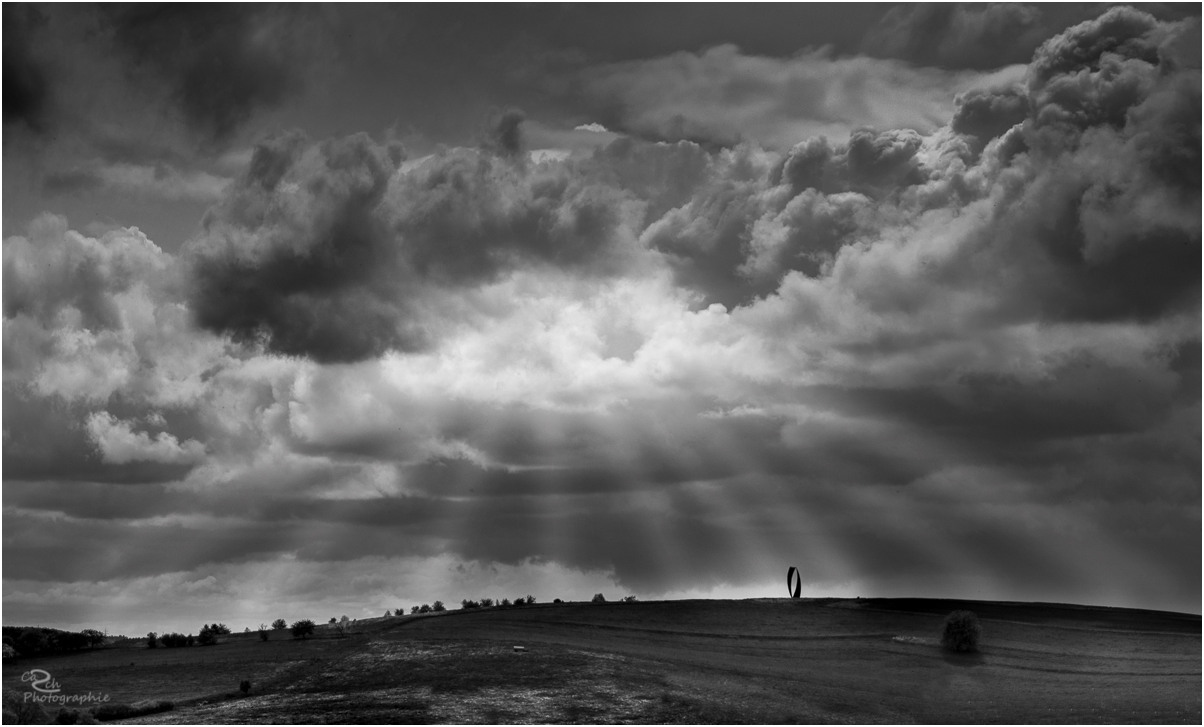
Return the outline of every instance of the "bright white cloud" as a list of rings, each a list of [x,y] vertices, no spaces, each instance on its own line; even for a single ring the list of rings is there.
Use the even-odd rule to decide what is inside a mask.
[[[106,412],[97,412],[89,417],[86,423],[88,433],[100,451],[104,462],[114,464],[142,461],[170,464],[191,464],[199,461],[205,454],[204,445],[194,440],[179,441],[175,436],[167,432],[160,432],[152,437],[148,432],[133,432],[132,423],[120,420]]]

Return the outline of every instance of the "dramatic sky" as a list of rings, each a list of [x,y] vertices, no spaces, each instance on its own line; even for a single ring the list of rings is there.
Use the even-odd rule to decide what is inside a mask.
[[[5,6],[3,15],[3,621],[132,633],[339,616],[473,597],[784,597],[786,567],[799,566],[805,595],[930,596],[1053,601],[1201,611],[1201,27],[1197,5],[1030,5],[300,6]]]

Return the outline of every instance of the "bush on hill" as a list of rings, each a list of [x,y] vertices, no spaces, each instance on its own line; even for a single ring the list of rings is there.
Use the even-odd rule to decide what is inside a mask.
[[[942,646],[948,650],[956,652],[977,652],[981,629],[976,614],[971,611],[963,610],[951,612],[945,619],[941,641]]]

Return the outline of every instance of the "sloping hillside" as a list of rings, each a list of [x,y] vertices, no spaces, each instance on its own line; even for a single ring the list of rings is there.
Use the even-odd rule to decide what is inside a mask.
[[[267,722],[513,722],[658,722],[1105,723],[1130,722],[1199,723],[1201,715],[1200,617],[1180,614],[1040,604],[1010,604],[909,599],[821,600],[742,600],[543,605],[375,620],[347,639],[317,638],[306,642],[235,639],[215,647],[172,650],[129,650],[57,659],[41,664],[67,688],[111,689],[114,701],[175,698],[176,710],[130,721],[144,723]],[[984,628],[981,652],[970,656],[945,654],[936,643],[944,614],[966,606],[979,614]],[[248,697],[231,695],[242,677],[255,684]],[[5,687],[20,687],[17,668],[5,666]]]

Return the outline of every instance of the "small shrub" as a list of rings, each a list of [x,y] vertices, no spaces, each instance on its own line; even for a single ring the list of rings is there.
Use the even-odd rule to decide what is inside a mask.
[[[942,646],[948,650],[956,652],[977,652],[981,629],[976,614],[971,611],[963,610],[951,612],[945,619],[941,641]]]
[[[558,598],[554,598],[553,603],[556,604],[561,604],[563,603],[562,599]]]
[[[251,682],[248,680],[242,680],[239,685],[239,689],[244,695],[248,694],[251,688]]]
[[[591,602],[594,603],[602,603],[606,602],[606,599],[602,593],[597,593],[592,597]]]
[[[260,640],[265,642],[269,640],[269,632],[265,629],[260,628],[258,633]]]
[[[489,598],[482,598],[480,602],[481,607],[486,608],[493,607],[494,603],[493,599]]]
[[[628,603],[632,603],[637,601],[637,597],[633,595],[629,595],[622,598],[622,602]]]
[[[284,618],[279,618],[272,622],[272,628],[276,630],[281,630],[287,628],[287,623]]]
[[[147,635],[147,648],[152,648],[152,649],[157,647],[157,634],[154,632],[149,632]]]
[[[461,607],[463,610],[476,609],[480,607],[479,603],[475,601],[467,599],[463,599],[461,602]]]

